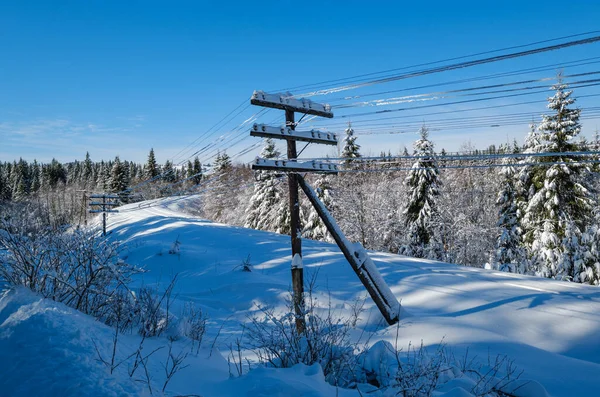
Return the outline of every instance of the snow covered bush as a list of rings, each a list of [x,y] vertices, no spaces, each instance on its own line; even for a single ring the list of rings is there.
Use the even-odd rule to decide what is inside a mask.
[[[166,331],[170,331],[170,337],[177,338],[181,335],[174,329],[169,328],[175,324],[175,317],[170,311],[172,303],[171,295],[177,278],[173,278],[170,283],[162,294],[155,288],[147,286],[141,287],[137,292],[135,301],[136,323],[138,327],[138,332],[141,336],[148,337],[160,336]]]
[[[140,270],[119,260],[119,245],[98,236],[95,232],[78,229],[68,230],[43,228],[33,231],[24,228],[9,220],[0,220],[0,247],[3,251],[0,261],[0,277],[10,286],[25,286],[47,298],[63,303],[82,312],[104,320],[111,317],[112,303],[123,301],[119,298],[119,291],[126,287],[130,281],[131,276]]]
[[[181,318],[179,324],[180,333],[188,338],[192,341],[191,348],[192,353],[195,349],[197,355],[201,346],[206,330],[207,317],[203,312],[201,308],[197,308],[192,302],[187,302],[184,307],[184,310]]]
[[[355,327],[362,308],[362,302],[355,302],[351,316],[342,317],[329,306],[323,309],[319,309],[317,299],[309,292],[307,296],[307,303],[305,311],[306,327],[304,333],[299,333],[296,327],[296,320],[291,302],[289,309],[286,313],[278,314],[273,309],[260,307],[260,316],[254,316],[245,327],[246,343],[245,347],[255,353],[260,364],[278,368],[288,368],[300,363],[307,365],[320,364],[327,381],[333,385],[346,387],[356,382],[356,373],[358,366],[358,354],[363,348],[358,342],[351,342],[350,333]]]
[[[512,360],[503,355],[488,358],[487,362],[483,363],[477,361],[476,357],[469,357],[468,351],[462,356],[457,358],[443,343],[429,349],[422,344],[418,348],[411,344],[404,350],[386,341],[379,341],[362,353],[359,359],[365,381],[383,391],[385,395],[396,395],[408,397],[428,397],[452,390],[461,390],[457,395],[496,397],[535,395],[546,396],[542,386],[535,382],[521,380],[522,371],[518,371]],[[538,394],[521,394],[520,389],[531,391],[535,390]]]

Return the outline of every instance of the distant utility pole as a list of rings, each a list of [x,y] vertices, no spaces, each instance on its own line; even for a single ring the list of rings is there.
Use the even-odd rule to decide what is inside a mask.
[[[79,226],[83,223],[86,227],[87,225],[87,215],[86,211],[87,203],[87,199],[86,195],[87,191],[85,189],[83,190],[76,190],[76,192],[81,192],[82,194],[81,208],[79,220]]]
[[[291,221],[292,273],[293,303],[296,320],[296,327],[299,333],[304,333],[305,327],[303,289],[303,267],[302,260],[298,189],[299,182],[314,207],[345,256],[373,299],[388,323],[393,324],[398,321],[400,305],[364,249],[360,244],[352,244],[346,239],[333,219],[312,189],[298,173],[338,173],[337,165],[316,161],[298,162],[296,141],[332,145],[338,145],[337,134],[314,130],[306,131],[296,131],[294,112],[332,118],[333,114],[329,105],[321,105],[305,99],[295,99],[289,94],[268,94],[262,91],[254,91],[250,104],[285,110],[286,127],[273,127],[255,123],[250,132],[251,136],[263,137],[287,140],[287,160],[256,159],[251,168],[257,170],[276,170],[288,173]]]
[[[89,213],[102,213],[103,229],[103,236],[106,236],[106,225],[107,213],[116,213],[119,211],[111,208],[120,204],[114,200],[121,198],[117,195],[103,194],[95,194],[88,197],[92,200],[89,204],[90,208]],[[94,199],[100,199],[103,201],[94,201]]]

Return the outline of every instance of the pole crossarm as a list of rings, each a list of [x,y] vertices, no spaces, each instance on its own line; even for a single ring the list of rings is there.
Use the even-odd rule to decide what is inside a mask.
[[[309,131],[296,131],[288,127],[275,127],[262,124],[254,124],[250,132],[251,136],[279,139],[292,140],[329,145],[337,145],[338,141],[338,137],[337,134],[317,130],[313,129]]]
[[[117,213],[120,211],[116,210],[89,210],[89,213]]]
[[[259,106],[280,109],[328,118],[333,118],[333,114],[330,105],[317,103],[305,98],[297,99],[293,97],[291,93],[285,93],[269,94],[259,90],[255,90],[251,98],[251,104]]]
[[[338,174],[338,166],[335,164],[316,161],[300,162],[285,160],[276,160],[259,158],[257,157],[252,165],[252,170],[274,170],[286,172],[297,172],[304,173],[308,172],[313,173],[317,173]]]

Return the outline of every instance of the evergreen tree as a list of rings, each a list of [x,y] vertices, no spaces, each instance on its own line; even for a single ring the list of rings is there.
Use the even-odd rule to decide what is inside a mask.
[[[222,153],[219,151],[216,157],[214,164],[214,169],[215,173],[220,174],[224,172],[226,172],[230,170],[232,166],[231,160],[228,154],[225,152]]]
[[[138,181],[138,167],[136,163],[132,162],[128,162],[128,179],[130,184],[132,184]]]
[[[306,224],[303,230],[303,237],[315,240],[333,242],[333,239],[314,207],[311,205],[309,208]],[[332,195],[332,188],[331,183],[327,175],[319,175],[314,184],[314,188],[318,198],[323,203],[330,213],[334,210],[334,201]]]
[[[172,163],[171,161],[167,160],[164,165],[162,171],[163,176],[162,177],[163,180],[169,183],[174,183],[177,178],[177,176]]]
[[[345,131],[345,136],[343,140],[342,158],[344,158],[343,163],[344,165],[349,166],[356,159],[361,157],[359,150],[360,150],[360,146],[356,142],[357,137],[354,135],[354,131],[349,122],[348,127]]]
[[[110,175],[109,188],[111,192],[115,193],[119,193],[125,191],[128,185],[127,174],[127,169],[118,156],[114,160]]]
[[[93,164],[90,157],[89,152],[86,152],[86,156],[84,161],[83,164],[83,168],[81,176],[81,181],[84,187],[85,186],[92,186],[93,170]]]
[[[145,176],[147,179],[151,179],[156,177],[159,175],[159,171],[156,160],[153,148],[152,147],[149,153],[148,158],[145,169]]]
[[[52,159],[51,163],[42,169],[42,173],[45,180],[49,188],[54,188],[60,183],[65,184],[67,181],[67,175],[65,170],[62,164],[55,159]]]
[[[12,195],[10,185],[9,186],[8,168],[7,164],[0,164],[0,201],[10,200]]]
[[[589,251],[589,247],[580,247],[587,239],[583,236],[592,218],[593,202],[587,176],[590,171],[586,165],[579,163],[573,156],[561,154],[559,155],[538,158],[538,163],[532,168],[530,199],[526,208],[523,223],[526,232],[525,236],[530,250],[529,254],[534,264],[534,272],[545,277],[575,280],[581,282],[587,281],[587,267],[593,265],[593,258],[588,262],[582,260],[581,251]],[[580,110],[569,107],[575,102],[559,74],[559,82],[551,88],[556,92],[549,100],[548,108],[554,112],[549,115],[545,115],[538,129],[540,133],[537,152],[565,153],[576,150],[577,146],[574,140],[580,132],[579,116]]]
[[[193,167],[193,176],[194,174],[193,180],[196,185],[199,184],[202,180],[202,165],[198,157],[196,156],[194,160]]]
[[[281,183],[277,178],[277,174],[273,171],[264,171],[260,170],[255,172],[254,194],[252,196],[246,210],[246,218],[244,227],[262,230],[276,231],[277,220],[276,215],[283,202],[287,208],[287,203],[283,198]],[[263,149],[260,154],[260,158],[271,159],[277,159],[281,154],[276,150],[275,145],[272,139],[266,138]]]
[[[212,220],[221,221],[227,218],[228,203],[233,203],[235,199],[232,194],[234,170],[229,156],[225,153],[218,152],[213,166],[214,176],[210,182],[210,193],[204,202],[204,210],[207,216]]]
[[[12,194],[13,200],[19,201],[25,199],[29,195],[31,179],[29,166],[27,162],[21,158],[18,163],[15,162],[13,166],[12,179]]]
[[[401,254],[419,257],[427,257],[433,259],[441,259],[441,244],[434,239],[434,222],[437,214],[436,201],[439,194],[439,188],[441,184],[433,143],[428,138],[428,129],[423,125],[420,130],[420,139],[415,142],[414,147],[417,158],[408,175],[405,183],[407,187],[407,202],[404,211],[408,235],[407,241],[400,250]]]
[[[525,273],[526,269],[526,255],[521,238],[521,231],[517,199],[518,198],[516,185],[515,181],[517,172],[514,166],[515,158],[506,158],[504,161],[505,165],[500,169],[499,173],[502,178],[501,187],[497,199],[496,204],[499,208],[498,213],[499,217],[497,225],[499,229],[493,267],[502,271],[506,271],[516,273]]]
[[[190,160],[187,161],[186,172],[186,179],[191,178],[192,178],[194,174],[194,170],[192,161]]]
[[[32,193],[36,193],[40,190],[41,184],[41,170],[39,164],[35,159],[32,165],[30,173],[31,173],[31,191]]]

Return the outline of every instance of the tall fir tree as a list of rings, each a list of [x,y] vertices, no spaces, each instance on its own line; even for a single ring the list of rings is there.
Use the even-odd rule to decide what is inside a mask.
[[[186,179],[191,178],[193,177],[194,173],[193,162],[190,160],[187,161],[186,170]]]
[[[86,156],[84,161],[83,164],[83,168],[81,176],[81,182],[83,186],[89,186],[89,187],[93,186],[93,180],[92,182],[93,172],[93,162],[92,162],[90,157],[89,152],[86,152]]]
[[[518,198],[516,182],[517,176],[517,172],[515,166],[516,159],[513,157],[508,157],[503,160],[504,166],[500,168],[501,184],[496,203],[498,210],[498,236],[497,240],[493,266],[498,270],[521,274],[525,273],[527,268],[526,253],[521,237],[522,233],[518,207]],[[507,145],[506,150],[508,153],[510,150]]]
[[[31,167],[31,191],[32,193],[36,193],[40,191],[41,185],[41,169],[39,163],[35,159]]]
[[[523,225],[530,258],[533,264],[533,272],[541,276],[587,282],[587,267],[593,266],[594,259],[582,260],[587,256],[583,253],[591,249],[584,244],[587,240],[584,235],[592,218],[593,201],[587,176],[590,171],[589,166],[577,162],[577,158],[564,153],[577,150],[575,140],[581,129],[579,122],[580,109],[570,107],[576,101],[559,74],[557,85],[551,86],[556,93],[548,99],[548,107],[553,113],[544,116],[538,129],[540,133],[537,151],[560,154],[536,158],[538,162],[532,169],[530,196],[523,219]]]
[[[110,192],[117,193],[123,192],[127,188],[128,184],[127,175],[127,169],[118,156],[114,160],[110,174],[110,178],[109,185]]]
[[[303,230],[303,237],[315,240],[334,242],[333,238],[329,233],[325,225],[312,205],[309,208],[306,223]],[[319,199],[323,203],[330,213],[334,211],[334,200],[332,194],[332,185],[327,175],[319,175],[314,183],[314,188]]]
[[[214,171],[219,174],[225,172],[229,171],[231,169],[232,165],[231,159],[227,153],[225,152],[221,153],[219,150],[215,159],[214,164]]]
[[[348,123],[348,127],[345,131],[345,136],[343,140],[343,144],[342,155],[344,165],[349,166],[357,159],[361,157],[360,150],[360,146],[356,142],[357,137],[354,134],[354,130],[351,125],[351,123]]]
[[[149,153],[144,172],[147,179],[151,179],[157,177],[159,174],[159,169],[156,161],[155,154],[153,149],[152,147]]]
[[[164,165],[162,169],[162,179],[168,183],[174,183],[177,178],[176,171],[173,167],[173,163],[171,161],[167,160]]]
[[[202,179],[202,165],[198,157],[199,156],[196,156],[193,163],[193,182],[197,185],[201,183]]]
[[[288,205],[283,198],[281,182],[274,171],[264,171],[260,170],[255,172],[254,192],[250,199],[246,212],[246,217],[244,227],[262,230],[276,231],[278,222],[276,216],[281,205]],[[260,154],[260,158],[271,159],[277,159],[281,154],[276,150],[275,145],[272,139],[266,138],[264,146]]]
[[[440,242],[436,240],[434,223],[437,215],[437,200],[441,183],[438,167],[433,144],[428,138],[429,132],[426,126],[422,126],[420,130],[420,138],[414,143],[414,147],[416,159],[408,175],[405,183],[407,188],[407,202],[403,213],[406,221],[407,231],[407,238],[400,251],[401,254],[417,257],[426,257],[432,259],[442,259],[442,252],[443,248]]]
[[[211,220],[222,221],[227,217],[227,204],[236,200],[232,195],[232,182],[234,175],[233,168],[230,157],[225,153],[219,151],[213,164],[214,177],[210,182],[210,194],[204,202],[204,209],[205,213]]]

